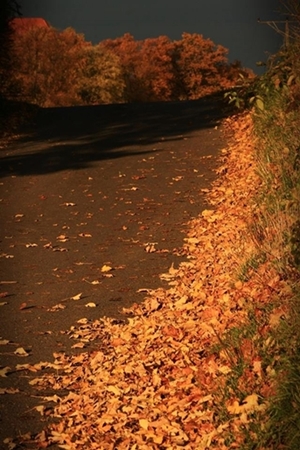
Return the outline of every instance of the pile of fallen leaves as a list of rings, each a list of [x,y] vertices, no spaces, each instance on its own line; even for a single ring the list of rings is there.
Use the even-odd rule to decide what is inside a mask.
[[[64,396],[56,395],[45,400],[55,401],[53,412],[55,423],[36,437],[36,445],[43,449],[55,442],[62,449],[144,450],[157,449],[223,449],[244,448],[245,439],[250,436],[255,440],[256,428],[263,429],[269,399],[274,389],[274,371],[272,359],[265,360],[264,355],[272,352],[272,333],[286,312],[280,304],[291,294],[284,283],[266,261],[244,279],[237,278],[241,262],[253,253],[253,245],[247,230],[256,208],[253,198],[260,184],[255,169],[251,115],[246,114],[226,120],[224,125],[232,134],[230,145],[222,153],[218,180],[207,195],[211,206],[190,224],[190,231],[184,243],[188,259],[176,269],[172,266],[162,278],[169,281],[169,289],[147,290],[147,297],[143,303],[125,311],[129,323],[119,324],[109,318],[91,323],[82,319],[68,334],[81,346],[92,340],[99,343],[99,350],[71,356],[56,353],[53,372],[30,381],[38,388],[50,388],[58,393],[67,392]]]

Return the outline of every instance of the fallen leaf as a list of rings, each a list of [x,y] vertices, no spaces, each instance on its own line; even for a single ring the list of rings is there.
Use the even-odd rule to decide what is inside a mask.
[[[100,281],[99,280],[95,280],[91,281],[91,282],[85,279],[83,280],[90,284],[95,285],[101,284],[100,283]]]
[[[85,307],[89,307],[92,308],[97,306],[94,302],[90,302],[86,304],[85,303]]]
[[[20,390],[16,388],[0,388],[0,395],[7,394],[15,394],[20,392]]]
[[[0,302],[0,306],[3,306],[8,304],[8,302]]]
[[[27,304],[28,303],[24,302],[20,305],[19,309],[22,310],[26,309],[27,308]]]
[[[75,262],[75,265],[81,266],[84,265],[90,265],[93,263],[87,262]]]
[[[45,408],[45,406],[43,405],[37,405],[39,406],[35,406],[34,409],[38,412],[43,416],[44,416]]]
[[[77,323],[80,324],[87,324],[88,323],[88,319],[87,318],[84,318],[77,320]]]
[[[13,442],[13,438],[8,437],[3,440],[3,443],[7,446],[8,450],[13,450],[17,448],[18,446],[19,445]]]
[[[25,244],[26,248],[35,247],[39,246],[35,243],[27,243],[29,244]]]
[[[148,430],[149,425],[149,421],[146,419],[141,419],[140,418],[139,423],[142,429],[143,428],[144,430]]]
[[[80,293],[72,297],[71,298],[71,299],[76,301],[81,299],[82,297],[82,293]]]
[[[86,345],[82,342],[78,342],[80,343],[77,343],[71,346],[71,348],[76,348],[74,349],[79,348],[84,348],[85,346]]]
[[[115,386],[114,385],[110,385],[108,386],[107,387],[107,391],[110,392],[114,393],[115,395],[119,396],[121,395],[121,391]]]
[[[104,273],[108,272],[114,269],[110,266],[108,265],[103,265],[101,268],[101,272]]]
[[[0,345],[7,345],[10,341],[6,339],[2,339],[4,340],[0,340]]]
[[[9,367],[5,367],[1,369],[0,370],[0,377],[7,377],[7,372],[8,374],[11,370],[11,368]]]
[[[14,258],[14,255],[3,253],[0,255],[0,257],[5,257],[3,258],[9,259]]]
[[[68,241],[69,239],[67,236],[62,234],[62,235],[57,236],[56,239],[63,243]]]
[[[49,402],[53,402],[57,403],[61,401],[61,397],[60,397],[55,394],[51,396],[49,396],[43,397],[43,400]]]
[[[207,217],[211,216],[213,215],[215,211],[213,210],[208,210],[206,209],[202,211],[201,215],[206,218]]]
[[[17,348],[14,352],[14,354],[17,354],[15,355],[25,357],[29,356],[29,354],[23,347],[21,347]]]
[[[60,303],[58,304],[57,304],[52,307],[47,309],[48,312],[55,312],[60,310],[64,310],[66,307],[66,306]]]
[[[16,371],[26,370],[31,368],[32,366],[29,364],[17,364],[15,367]]]
[[[158,298],[152,297],[149,299],[149,303],[148,310],[152,312],[152,311],[156,311],[161,305],[161,303],[156,299]]]
[[[154,290],[147,288],[141,288],[137,290],[137,293],[142,293],[147,292],[145,293],[152,294],[150,293]]]
[[[148,253],[152,253],[156,252],[155,244],[156,246],[157,244],[157,242],[153,242],[155,243],[148,243],[144,245],[146,245],[145,250]]]

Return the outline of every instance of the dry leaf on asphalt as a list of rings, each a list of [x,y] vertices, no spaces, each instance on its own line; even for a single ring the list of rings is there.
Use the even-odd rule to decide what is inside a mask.
[[[60,303],[58,304],[57,304],[47,309],[48,312],[55,312],[60,310],[64,310],[66,307],[67,306]]]
[[[9,367],[5,367],[1,369],[0,370],[0,377],[7,377],[7,375],[11,370],[11,368]]]
[[[91,281],[91,282],[86,279],[83,280],[88,283],[93,285],[97,285],[101,283],[99,280],[95,280]]]
[[[82,293],[80,293],[70,298],[73,300],[77,300],[76,301],[81,299],[82,297]]]
[[[16,388],[0,388],[0,395],[7,394],[15,394],[20,393],[20,390]]]
[[[108,265],[103,265],[101,268],[101,272],[104,273],[108,272],[114,269],[110,266]]]
[[[14,351],[14,355],[15,354],[18,356],[25,357],[29,356],[29,354],[23,347],[19,347]]]
[[[76,203],[70,202],[66,202],[62,204],[60,205],[62,206],[76,206]]]

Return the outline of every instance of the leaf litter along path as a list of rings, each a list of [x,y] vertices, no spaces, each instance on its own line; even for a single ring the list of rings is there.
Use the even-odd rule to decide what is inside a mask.
[[[169,281],[169,287],[150,291],[145,301],[128,309],[129,318],[128,323],[119,324],[112,320],[105,319],[92,322],[82,321],[71,329],[69,334],[78,344],[93,341],[98,342],[98,349],[71,356],[56,352],[54,362],[29,365],[23,368],[31,371],[30,384],[42,393],[48,390],[52,395],[44,397],[39,409],[46,421],[48,405],[55,404],[51,414],[58,422],[43,430],[32,442],[29,436],[23,438],[24,445],[45,448],[54,443],[67,450],[87,449],[176,450],[182,448],[193,450],[245,448],[244,438],[251,430],[251,422],[255,416],[259,426],[263,425],[267,404],[274,382],[274,361],[265,368],[255,346],[256,337],[241,336],[242,341],[232,353],[223,346],[216,349],[227,329],[247,323],[247,311],[252,304],[260,324],[259,330],[265,346],[272,345],[272,339],[267,339],[268,331],[277,326],[283,308],[268,317],[263,314],[275,292],[281,305],[289,294],[284,283],[272,268],[263,265],[256,275],[242,282],[238,280],[236,271],[243,256],[252,254],[253,248],[246,235],[247,224],[252,212],[251,200],[260,183],[255,172],[250,117],[245,116],[229,126],[235,131],[235,142],[228,149],[225,165],[219,168],[218,173],[224,175],[215,184],[209,196],[212,209],[205,209],[190,225],[185,247],[188,257],[177,270],[172,268],[162,277]],[[52,368],[52,372],[42,376],[42,367]],[[235,387],[226,384],[230,373]],[[236,370],[242,360],[243,366],[238,378]]]
[[[1,150],[1,186],[0,193],[2,211],[0,263],[1,343],[1,392],[0,443],[6,436],[15,436],[28,432],[35,433],[41,430],[40,415],[35,408],[42,396],[53,395],[53,389],[41,391],[27,383],[32,379],[32,372],[14,370],[22,364],[35,364],[41,361],[53,361],[53,353],[64,352],[71,355],[88,349],[91,353],[99,348],[99,341],[95,342],[91,339],[74,344],[65,332],[80,319],[95,320],[107,315],[123,322],[122,308],[143,300],[146,289],[154,289],[167,284],[159,278],[159,274],[166,272],[173,263],[176,268],[184,258],[182,247],[187,222],[206,207],[201,188],[207,188],[215,176],[216,157],[224,145],[224,137],[217,125],[225,112],[215,100],[203,100],[198,102],[146,105],[121,105],[86,108],[66,108],[40,111],[34,131],[21,136],[8,147]]]

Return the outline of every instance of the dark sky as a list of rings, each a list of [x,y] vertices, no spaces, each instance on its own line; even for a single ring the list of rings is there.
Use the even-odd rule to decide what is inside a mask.
[[[220,44],[229,49],[229,61],[239,59],[245,67],[250,67],[258,73],[255,63],[260,60],[266,60],[267,53],[274,53],[282,43],[282,37],[276,33],[267,25],[257,23],[257,19],[265,20],[284,19],[278,13],[281,4],[279,0],[147,0],[19,0],[23,17],[41,17],[45,19],[55,28],[64,29],[71,26],[78,32],[83,33],[86,39],[95,44],[106,38],[113,38],[121,36],[128,31],[137,39],[142,39],[164,35],[172,39],[180,39],[183,32],[202,34],[206,38],[212,39],[216,44]]]

